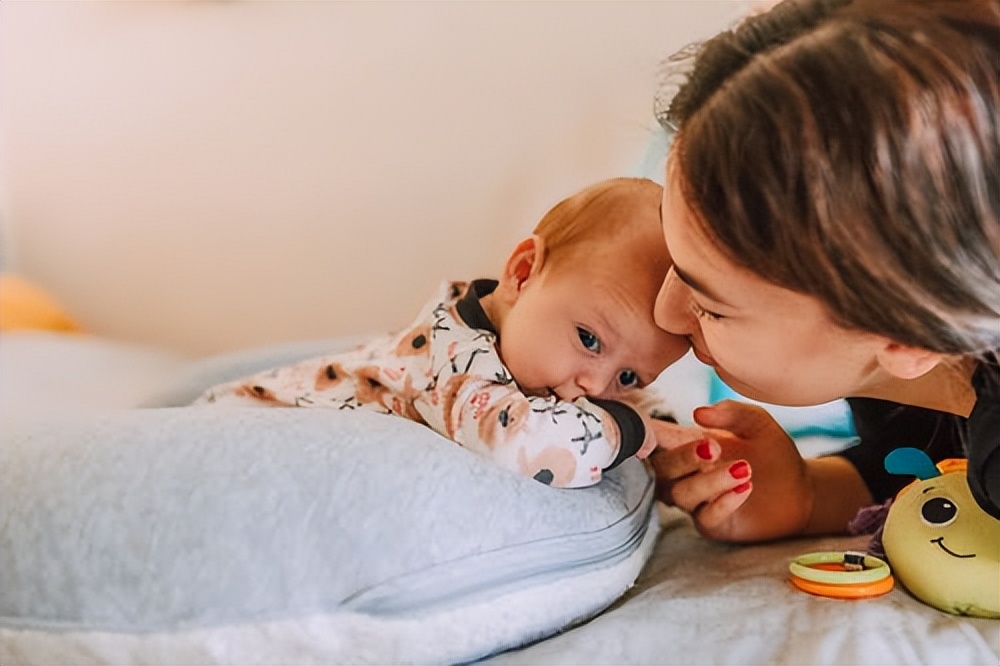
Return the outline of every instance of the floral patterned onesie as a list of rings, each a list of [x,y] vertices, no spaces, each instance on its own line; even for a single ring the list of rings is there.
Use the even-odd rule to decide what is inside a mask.
[[[497,353],[498,335],[478,300],[496,289],[495,280],[444,283],[436,296],[423,309],[413,324],[402,332],[378,337],[350,352],[308,360],[209,389],[194,404],[247,404],[289,407],[318,407],[344,410],[365,409],[401,416],[427,425],[439,433],[509,469],[555,487],[579,487],[597,484],[603,473],[635,454],[644,440],[645,427],[635,408],[622,402],[593,398],[564,402],[555,397],[528,396],[521,392]],[[637,406],[649,400],[649,394],[636,388],[629,401]]]

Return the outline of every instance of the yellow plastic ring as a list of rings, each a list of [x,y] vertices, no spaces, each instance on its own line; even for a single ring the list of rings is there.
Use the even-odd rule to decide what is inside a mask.
[[[834,585],[845,585],[873,583],[887,578],[891,574],[888,564],[879,558],[869,555],[857,554],[834,551],[825,551],[806,554],[798,557],[789,564],[789,572],[800,579],[813,582]],[[863,568],[855,571],[844,569],[845,563],[852,560],[857,561]],[[814,565],[832,565],[840,568],[818,567]]]

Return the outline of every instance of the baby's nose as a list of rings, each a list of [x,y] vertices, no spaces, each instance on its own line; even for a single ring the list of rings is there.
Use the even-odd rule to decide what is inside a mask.
[[[576,382],[582,391],[584,395],[592,397],[603,397],[614,391],[615,371],[599,368],[588,368],[577,376]]]
[[[575,382],[568,382],[551,390],[559,400],[567,402],[572,402],[586,394]]]

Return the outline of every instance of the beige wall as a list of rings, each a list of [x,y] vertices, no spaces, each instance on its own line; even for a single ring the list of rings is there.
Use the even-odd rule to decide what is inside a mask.
[[[0,207],[5,265],[49,288],[94,333],[202,354],[261,344],[394,328],[408,322],[440,279],[494,275],[507,251],[556,200],[595,180],[636,172],[655,127],[650,110],[657,62],[674,49],[729,24],[744,3],[725,0],[674,0],[663,2],[0,2]]]

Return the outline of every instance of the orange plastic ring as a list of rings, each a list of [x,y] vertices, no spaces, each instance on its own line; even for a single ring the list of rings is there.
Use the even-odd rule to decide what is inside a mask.
[[[875,582],[850,584],[832,584],[806,580],[790,574],[789,580],[796,587],[801,590],[814,595],[833,598],[852,599],[869,598],[884,595],[894,588],[894,577],[890,575]]]

